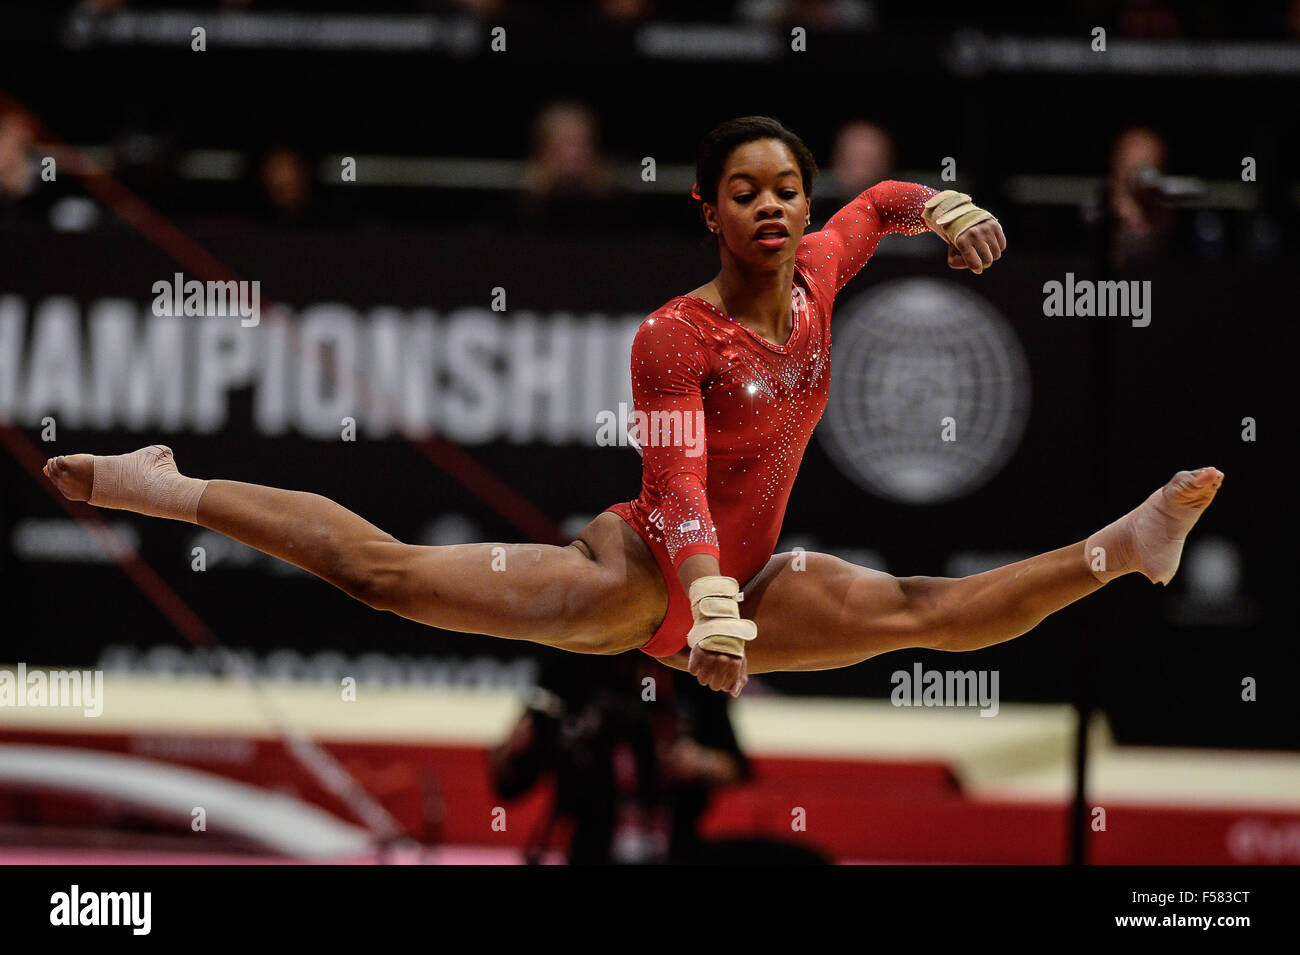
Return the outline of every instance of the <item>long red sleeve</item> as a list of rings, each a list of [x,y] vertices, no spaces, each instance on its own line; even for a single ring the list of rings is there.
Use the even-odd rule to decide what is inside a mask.
[[[891,233],[914,235],[929,231],[921,216],[925,202],[937,192],[923,185],[896,181],[884,181],[864,191],[830,218],[822,230],[805,236],[799,250],[800,258],[806,260],[814,277],[830,286],[832,296],[838,293],[874,253],[881,239]]]
[[[703,384],[713,368],[705,337],[687,322],[674,317],[651,317],[642,324],[631,347],[634,406],[641,419],[641,429],[635,436],[642,447],[644,483],[657,489],[657,514],[650,519],[660,527],[674,567],[691,554],[704,553],[720,556],[716,531],[709,509],[707,494],[708,464],[705,442]]]

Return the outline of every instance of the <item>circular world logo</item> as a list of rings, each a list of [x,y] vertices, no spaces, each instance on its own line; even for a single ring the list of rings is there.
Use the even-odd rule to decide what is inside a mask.
[[[930,278],[888,281],[840,307],[834,329],[832,384],[823,427],[819,429],[823,446],[841,471],[858,485],[888,500],[914,504],[933,504],[955,499],[978,489],[998,472],[1022,440],[1030,403],[1028,366],[1022,347],[1006,319],[984,298],[953,283]]]

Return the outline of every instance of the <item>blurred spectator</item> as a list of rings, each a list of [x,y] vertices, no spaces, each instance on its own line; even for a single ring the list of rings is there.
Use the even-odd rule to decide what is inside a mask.
[[[822,179],[822,184],[816,187],[813,205],[814,224],[822,223],[862,191],[888,178],[894,173],[895,147],[892,137],[881,125],[863,120],[854,120],[842,126],[836,134],[829,171]]]
[[[39,169],[32,153],[36,140],[36,129],[30,118],[19,110],[7,110],[0,106],[0,226],[31,223],[42,219],[44,203],[38,202]]]
[[[268,151],[260,161],[257,173],[259,198],[261,205],[269,220],[276,224],[296,224],[301,222],[308,213],[311,190],[310,172],[307,161],[298,150],[284,146],[277,146]]]
[[[506,6],[504,0],[454,0],[454,6],[481,19],[485,18],[500,17],[504,15]]]
[[[1180,36],[1183,31],[1178,13],[1173,9],[1168,0],[1123,0],[1117,16],[1116,27],[1118,33],[1123,36],[1135,38],[1168,38]]]
[[[532,701],[507,740],[492,754],[496,787],[504,798],[513,798],[532,788],[545,773],[554,774],[556,790],[552,812],[527,849],[534,862],[550,845],[552,830],[557,826],[572,833],[567,855],[571,864],[689,862],[703,851],[697,828],[714,790],[746,779],[750,767],[738,745],[727,712],[729,697],[700,686],[693,677],[664,668],[637,652],[613,657],[556,655],[545,662]]]
[[[19,108],[6,109],[0,105],[0,227],[22,226],[61,231],[84,231],[102,224],[104,217],[99,205],[81,192],[76,176],[90,170],[75,151],[63,151],[58,156],[58,163],[47,167],[55,178],[45,179],[45,160],[56,158],[42,155],[41,151],[50,148],[37,142],[38,128],[35,120]]]
[[[603,19],[616,24],[635,24],[652,16],[655,12],[655,5],[653,0],[597,0],[597,8],[600,15]]]
[[[316,189],[312,161],[298,147],[280,142],[263,151],[252,171],[254,206],[252,213],[255,224],[292,233],[304,230],[328,229],[347,224],[351,227],[361,227],[354,206],[360,204],[377,207],[370,209],[378,222],[383,222],[383,203],[351,186],[342,186],[333,193],[325,192],[323,197]]]
[[[1157,256],[1170,241],[1175,218],[1163,195],[1160,186],[1166,164],[1167,147],[1162,137],[1152,129],[1145,127],[1132,127],[1119,134],[1112,147],[1109,177],[1103,202],[1102,240],[1105,244],[1104,255],[1110,266],[1123,267]]]
[[[29,155],[35,143],[35,127],[26,115],[15,110],[0,112],[0,196],[7,202],[23,199],[32,192],[36,178],[36,168]]]
[[[865,121],[855,121],[843,126],[838,133],[832,159],[832,173],[842,196],[847,199],[857,195],[871,186],[890,177],[893,171],[895,159],[895,148],[891,135],[880,125]]]
[[[533,122],[531,152],[524,174],[520,208],[525,225],[548,231],[584,231],[587,227],[618,224],[618,214],[614,203],[614,178],[599,148],[598,126],[594,112],[584,104],[572,101],[558,101],[544,107]]]

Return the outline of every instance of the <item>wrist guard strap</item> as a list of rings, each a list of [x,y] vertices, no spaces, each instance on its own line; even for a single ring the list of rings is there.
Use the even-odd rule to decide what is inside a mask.
[[[928,227],[939,234],[952,244],[959,235],[975,224],[995,218],[992,214],[974,205],[969,195],[951,190],[944,190],[931,197],[923,206],[922,217]]]
[[[734,578],[722,576],[705,576],[694,581],[688,591],[695,623],[687,635],[687,643],[692,649],[698,645],[707,650],[740,657],[745,656],[745,643],[756,638],[757,628],[753,621],[741,618],[738,603],[743,597]]]

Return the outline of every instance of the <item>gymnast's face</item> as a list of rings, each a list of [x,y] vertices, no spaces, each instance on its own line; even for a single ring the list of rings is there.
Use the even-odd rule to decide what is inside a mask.
[[[720,236],[727,251],[736,258],[760,268],[771,268],[793,259],[809,219],[809,198],[805,193],[798,163],[786,144],[776,139],[760,139],[738,146],[728,156],[718,183],[716,206],[705,205],[706,222],[711,231]]]

